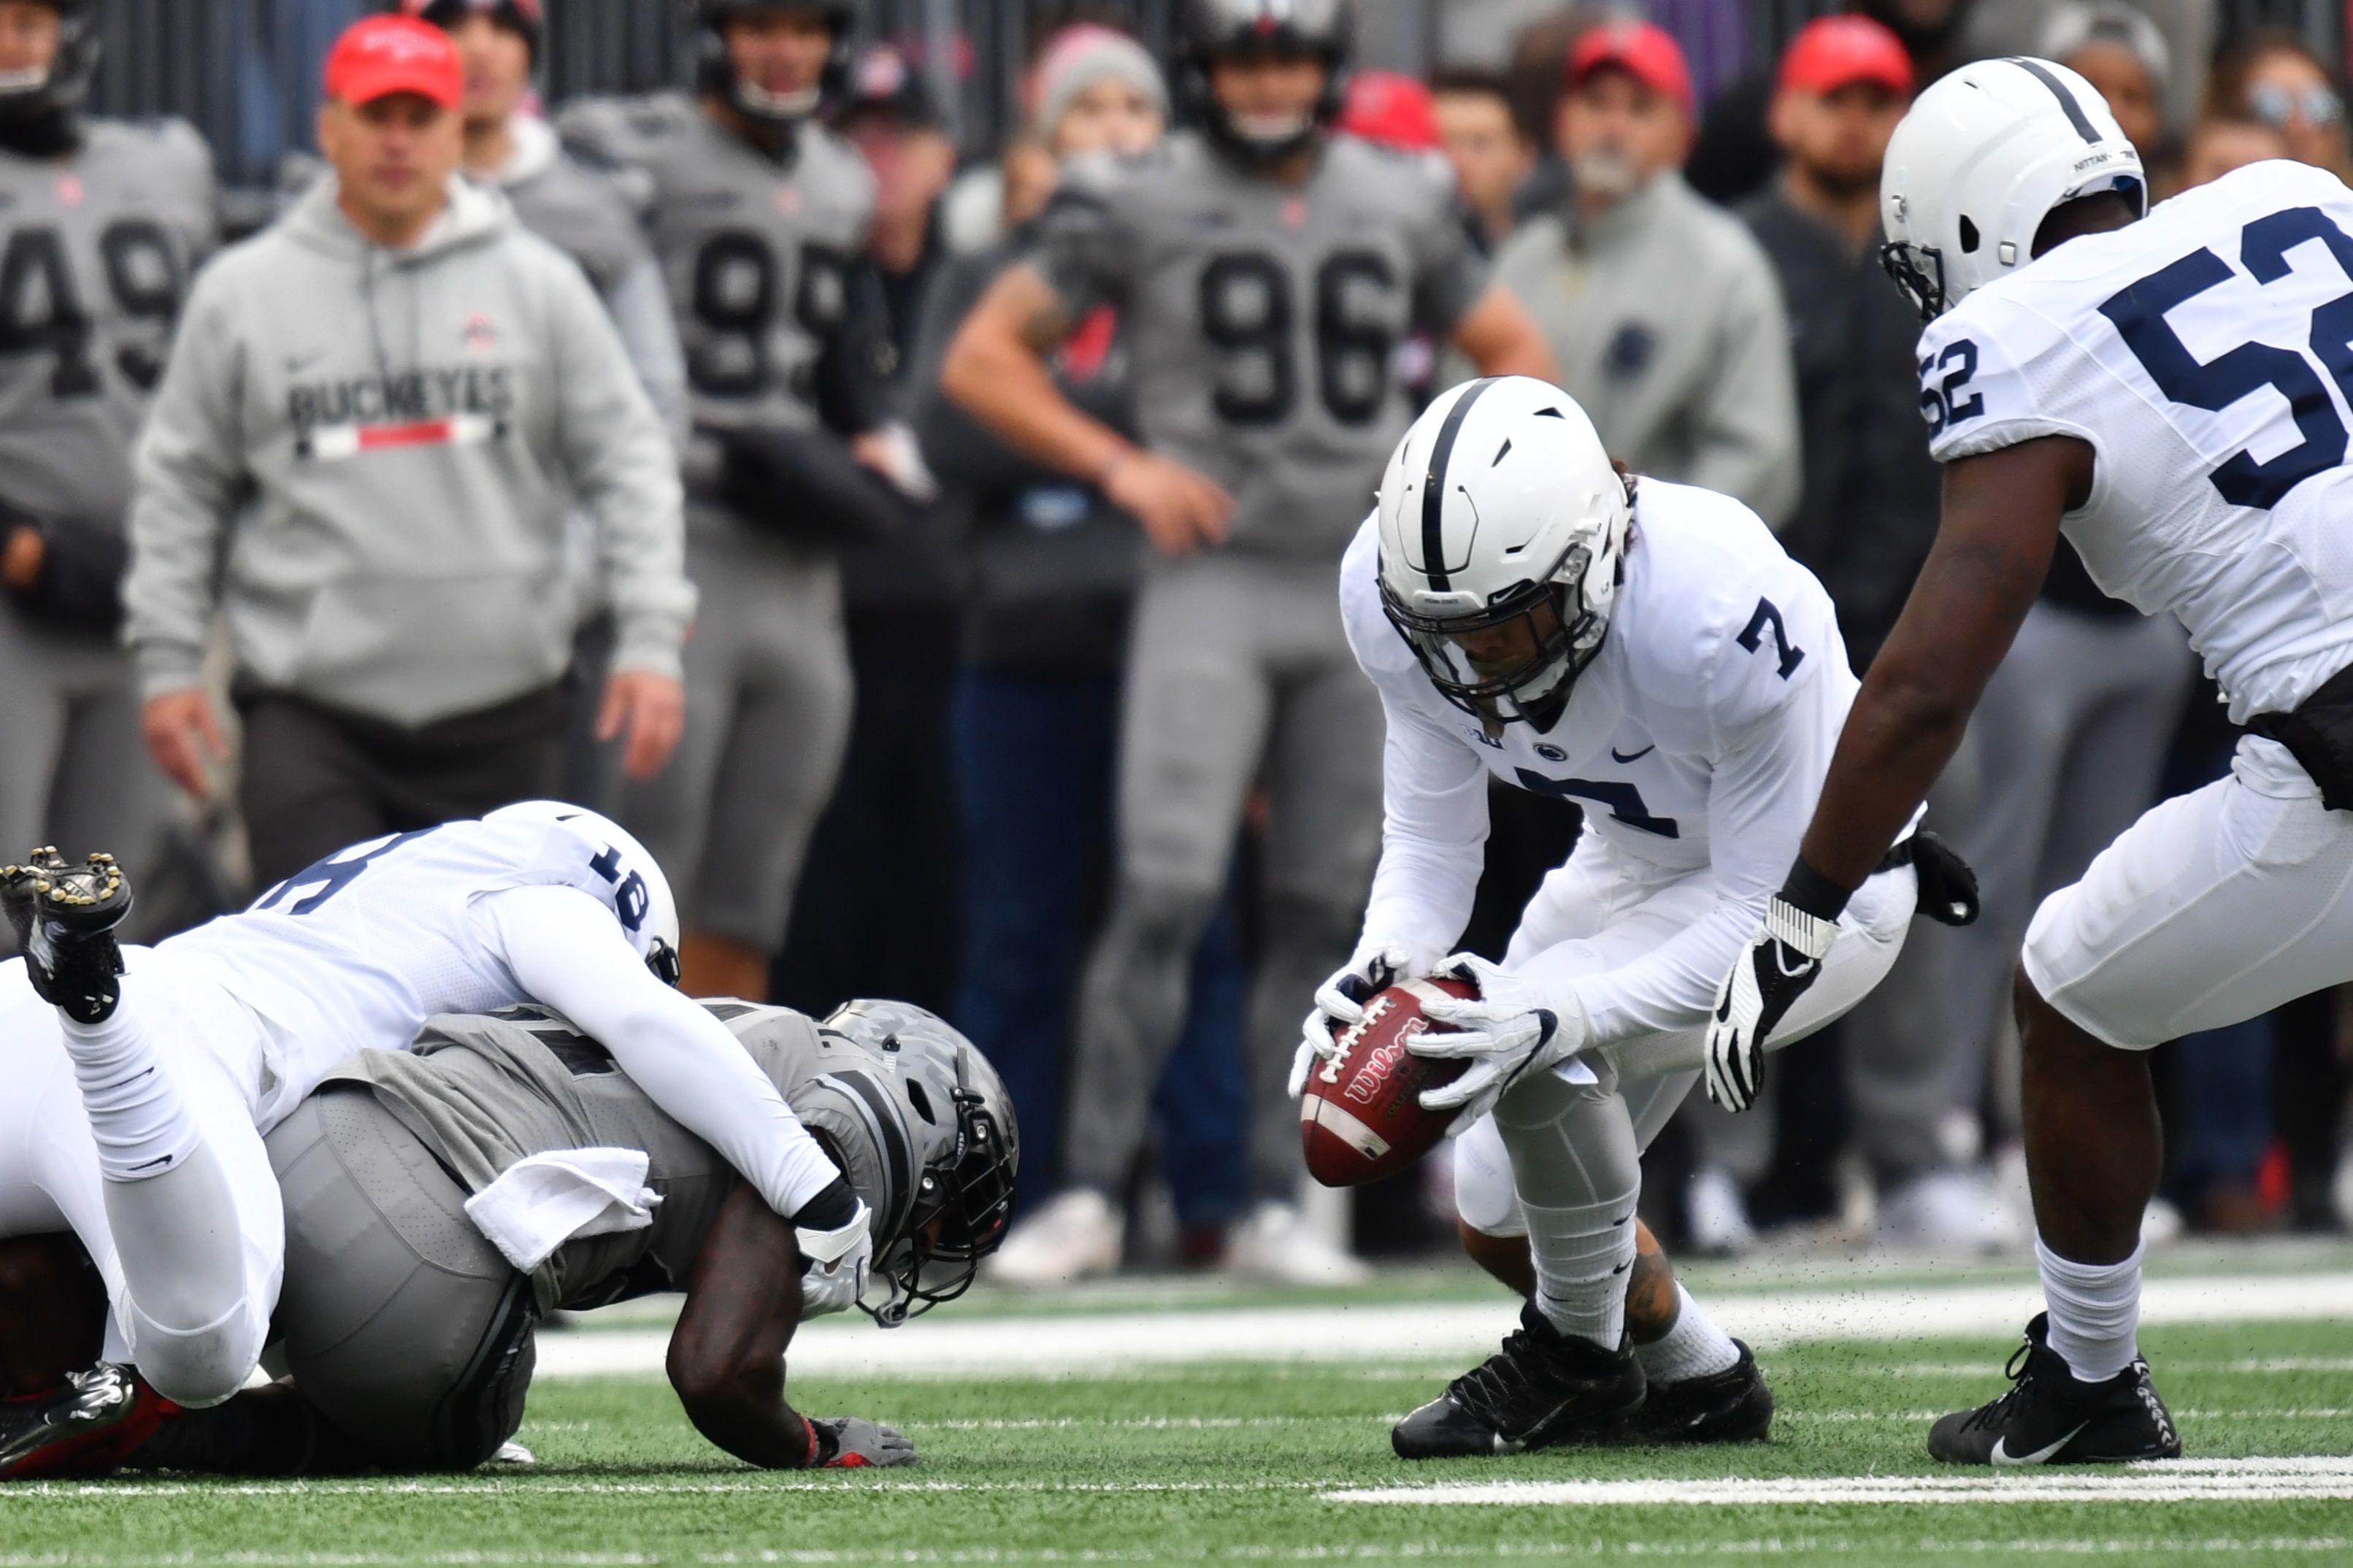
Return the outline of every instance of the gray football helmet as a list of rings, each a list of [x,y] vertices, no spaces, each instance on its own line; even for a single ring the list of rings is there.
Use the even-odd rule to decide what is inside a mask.
[[[1353,17],[1348,0],[1187,0],[1183,16],[1177,77],[1179,92],[1193,120],[1230,153],[1253,163],[1277,163],[1307,145],[1338,120],[1345,105],[1354,44]],[[1313,54],[1323,59],[1326,71],[1325,89],[1308,122],[1263,131],[1238,124],[1218,101],[1211,77],[1219,60],[1254,53]]]
[[[881,1304],[865,1308],[880,1325],[890,1328],[964,1293],[1010,1224],[1020,1137],[1008,1095],[996,1069],[966,1037],[928,1009],[896,1001],[858,1000],[846,1004],[818,1025],[861,1048],[794,1096],[795,1108],[809,1129],[837,1154],[853,1185],[875,1210],[875,1278],[887,1291]]]
[[[786,131],[815,116],[825,102],[838,99],[848,79],[860,9],[855,0],[691,0],[697,39],[697,80],[702,90],[719,98],[750,121]],[[808,92],[782,96],[765,92],[742,79],[728,48],[726,29],[736,17],[776,10],[819,13],[831,33],[833,48],[818,85]]]
[[[98,0],[42,0],[58,12],[59,32],[56,55],[46,69],[0,74],[0,118],[19,121],[58,110],[69,114],[78,110],[88,92],[103,48]]]

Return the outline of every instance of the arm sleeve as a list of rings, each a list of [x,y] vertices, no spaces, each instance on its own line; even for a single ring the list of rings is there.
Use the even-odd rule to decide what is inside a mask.
[[[675,446],[682,451],[691,429],[690,400],[684,354],[658,261],[648,252],[619,275],[605,301],[639,382]]]
[[[199,686],[219,562],[245,474],[245,442],[240,416],[241,353],[231,340],[225,289],[200,282],[175,338],[170,359],[134,459],[134,491],[128,525],[132,554],[123,589],[124,638],[137,668],[142,699]]]
[[[549,268],[549,331],[559,405],[559,438],[568,474],[582,504],[594,519],[604,585],[619,626],[614,668],[681,678],[681,651],[697,597],[684,573],[683,498],[675,450],[602,303],[578,269],[567,262]]]
[[[1685,482],[1741,499],[1776,531],[1788,519],[1801,496],[1802,468],[1796,380],[1786,313],[1776,276],[1767,259],[1743,231],[1738,237],[1749,253],[1745,264],[1731,270],[1732,284],[1719,304],[1716,361],[1692,411],[1694,458]]]
[[[1483,863],[1483,847],[1490,829],[1486,770],[1458,739],[1426,717],[1397,700],[1385,687],[1380,690],[1386,722],[1383,847],[1367,905],[1363,938],[1366,942],[1396,942],[1413,951],[1442,955],[1451,951],[1469,921]]]
[[[607,1048],[621,1069],[669,1116],[718,1152],[778,1215],[790,1218],[840,1174],[737,1038],[707,1010],[652,976],[608,910],[575,888],[546,886],[512,889],[480,900],[474,910],[525,994],[565,1017]]]
[[[897,357],[888,307],[878,269],[871,259],[861,258],[848,270],[844,318],[825,342],[816,367],[816,398],[820,416],[828,427],[844,437],[860,437],[880,428],[891,419],[891,379],[888,372]]]
[[[1459,323],[1483,298],[1493,280],[1492,268],[1474,245],[1458,204],[1451,202],[1420,228],[1417,237],[1417,274],[1413,281],[1412,303],[1415,325],[1442,342],[1451,340]]]

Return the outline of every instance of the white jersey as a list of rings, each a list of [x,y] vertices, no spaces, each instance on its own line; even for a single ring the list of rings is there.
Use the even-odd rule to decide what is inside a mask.
[[[2346,467],[2353,409],[2353,194],[2333,175],[2296,163],[2257,163],[2168,201],[2125,229],[2078,238],[1974,292],[1925,331],[1918,351],[1933,456],[1946,462],[2052,434],[2079,437],[2096,451],[2095,482],[2087,505],[2065,517],[2063,530],[2101,589],[2148,614],[2173,614],[2224,691],[2232,720],[2294,710],[2353,658],[2353,471]]]
[[[1789,871],[1857,687],[1828,595],[1744,504],[1711,491],[1644,479],[1637,487],[1631,542],[1607,636],[1551,731],[1513,722],[1491,741],[1477,720],[1440,695],[1382,612],[1377,521],[1366,522],[1343,561],[1340,600],[1352,647],[1381,695],[1387,719],[1384,847],[1366,919],[1365,937],[1443,954],[1467,924],[1482,868],[1489,776],[1585,807],[1587,826],[1618,853],[1715,880],[1721,894],[1711,912],[1637,961],[1575,982],[1599,1044],[1693,1026],[1712,1008],[1715,991]]]
[[[192,957],[261,1020],[272,1045],[257,1123],[266,1133],[342,1059],[359,1048],[407,1049],[428,1017],[444,1013],[486,1013],[539,999],[522,991],[504,955],[494,923],[479,917],[481,900],[512,889],[543,886],[575,889],[602,903],[640,952],[648,894],[643,875],[610,848],[600,854],[574,834],[543,823],[459,821],[421,832],[387,837],[347,848],[268,890],[248,909],[163,942],[161,952]]]

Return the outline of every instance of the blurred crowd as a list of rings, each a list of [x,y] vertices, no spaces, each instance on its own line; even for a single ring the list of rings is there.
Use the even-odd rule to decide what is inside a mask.
[[[740,147],[701,142],[693,96],[540,109],[533,84],[550,24],[537,0],[411,0],[407,12],[454,37],[464,66],[462,169],[579,264],[586,287],[523,286],[489,220],[432,184],[381,177],[384,130],[338,114],[332,64],[320,145],[291,157],[276,225],[216,267],[198,158],[105,231],[123,310],[180,319],[115,424],[116,492],[82,505],[0,471],[6,763],[0,766],[0,844],[112,849],[142,872],[147,937],[217,910],[349,842],[549,793],[611,811],[662,857],[686,916],[686,984],[824,1011],[850,995],[903,996],[954,1019],[1003,1069],[1025,1130],[1024,1201],[1049,1205],[1073,1159],[1084,980],[1115,900],[1121,815],[1151,808],[1122,770],[1133,612],[1153,553],[1188,548],[1127,506],[1116,462],[1091,484],[1026,459],[943,390],[943,369],[976,302],[1031,244],[1073,162],[1151,150],[1182,118],[1163,64],[1105,15],[1078,9],[1033,38],[1018,132],[1002,147],[958,147],[930,79],[887,43],[828,41],[824,142],[804,144],[789,187]],[[1859,671],[1891,628],[1937,525],[1938,481],[1919,415],[1915,313],[1879,272],[1879,166],[1912,94],[1967,59],[2028,53],[2067,63],[2099,88],[2168,196],[2259,159],[2291,158],[2353,175],[2339,66],[2286,31],[2225,35],[2200,0],[1866,0],[1778,40],[1749,37],[1746,5],[1516,6],[1491,52],[1416,78],[1357,71],[1339,124],[1458,195],[1462,235],[1538,327],[1562,380],[1627,466],[1744,500],[1829,588]],[[1769,1110],[1737,1120],[1694,1104],[1653,1152],[1645,1215],[1672,1244],[1736,1253],[1775,1229],[1954,1254],[2024,1245],[2010,974],[2031,911],[2156,799],[2220,775],[2235,738],[2177,628],[2104,598],[2066,549],[1929,811],[1982,879],[1985,918],[1967,931],[1922,931],[1878,994],[1776,1069]],[[1451,1236],[1443,1165],[1362,1194],[1343,1232],[1251,1184],[1249,983],[1272,949],[1323,933],[1267,877],[1272,776],[1253,785],[1203,921],[1186,924],[1181,1037],[1150,1097],[1148,1146],[1114,1151],[1129,1262],[1239,1264],[1275,1279],[1343,1280],[1362,1254],[1420,1250]],[[2170,1223],[2226,1233],[2333,1226],[2353,1218],[2353,1019],[2327,994],[2160,1053]],[[1576,840],[1576,805],[1498,790],[1480,913],[1465,943],[1493,954],[1537,880]],[[788,335],[766,333],[779,279],[760,241],[669,254],[665,229],[787,190],[805,235]],[[1135,436],[1133,348],[1106,304],[1053,352],[1055,384],[1087,415]],[[1416,336],[1396,346],[1396,377],[1423,398],[1472,372],[1455,346]],[[70,367],[65,307],[28,329],[18,244],[0,279],[4,325]],[[413,443],[414,465],[363,491],[348,450]],[[368,563],[326,603],[303,597],[325,557]],[[353,237],[322,199],[362,189],[380,226]],[[21,68],[12,18],[43,5],[0,0],[0,75]],[[507,430],[506,353],[538,423]],[[1029,1265],[1040,1279],[1103,1265],[1066,1257]],[[1288,702],[1265,721],[1314,731]]]

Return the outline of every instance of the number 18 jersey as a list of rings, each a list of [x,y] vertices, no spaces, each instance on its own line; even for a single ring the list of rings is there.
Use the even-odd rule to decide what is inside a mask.
[[[2232,720],[2293,710],[2353,658],[2353,470],[2347,466],[2353,417],[2353,193],[2332,175],[2301,164],[2267,161],[2171,199],[2125,229],[2077,238],[1973,293],[1924,332],[1917,355],[1933,456],[1945,462],[2054,434],[2087,441],[2097,454],[2093,493],[2062,527],[2101,589],[2147,613],[2176,616],[2223,690]]]

